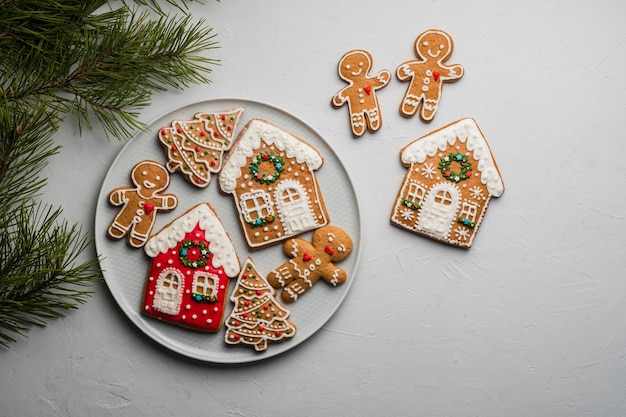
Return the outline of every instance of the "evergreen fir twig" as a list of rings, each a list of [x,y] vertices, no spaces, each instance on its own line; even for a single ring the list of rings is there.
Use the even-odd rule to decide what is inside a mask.
[[[92,116],[98,120],[106,133],[119,138],[129,138],[135,129],[145,126],[138,120],[138,111],[149,104],[152,93],[169,87],[181,89],[198,82],[208,83],[211,66],[219,63],[205,54],[218,46],[211,28],[203,21],[193,22],[189,16],[166,16],[156,0],[134,0],[161,14],[155,18],[148,12],[137,12],[124,3],[117,8],[107,7],[106,0],[0,0],[0,345],[7,346],[19,335],[23,335],[34,325],[41,325],[84,302],[91,292],[84,287],[101,278],[97,257],[82,261],[82,255],[92,242],[79,226],[62,219],[62,211],[36,201],[47,181],[39,176],[48,159],[60,151],[52,137],[67,114],[75,114],[81,127],[92,127]],[[167,0],[182,11],[186,1]]]

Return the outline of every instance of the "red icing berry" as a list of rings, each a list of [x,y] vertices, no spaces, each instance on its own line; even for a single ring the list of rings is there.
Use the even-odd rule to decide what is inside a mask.
[[[261,325],[258,327],[259,331],[264,331],[264,326]]]
[[[276,331],[275,334],[278,338],[279,337],[281,336],[281,332],[280,331]]]
[[[226,116],[225,115],[221,115],[221,120],[226,120]]]
[[[213,136],[215,137],[219,137],[219,132],[218,131],[214,131]]]
[[[466,173],[466,177],[468,177],[468,179],[471,175],[471,172],[469,171],[467,172]]]
[[[165,128],[160,131],[161,135],[165,136],[167,134],[167,130]]]
[[[210,163],[211,166],[214,167],[218,164],[217,163],[215,160],[212,160]]]
[[[176,150],[177,152],[177,147],[176,146],[172,146],[171,149],[171,150],[175,152]]]
[[[177,128],[177,133],[182,133],[182,128]]]
[[[195,149],[196,152],[199,152],[200,151],[200,147],[198,146],[196,146]]]
[[[204,131],[201,131],[200,134],[200,136],[204,137],[206,134]]]
[[[262,291],[260,290],[256,290],[256,295],[260,296],[261,294],[262,296]]]

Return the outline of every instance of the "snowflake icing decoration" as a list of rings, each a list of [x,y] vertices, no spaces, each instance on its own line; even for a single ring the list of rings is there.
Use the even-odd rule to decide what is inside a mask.
[[[480,187],[476,186],[474,186],[468,191],[470,191],[470,195],[475,199],[478,199],[482,197],[483,191]]]
[[[403,211],[400,213],[402,218],[406,221],[412,221],[414,217],[414,212],[410,209],[406,208],[408,209],[401,210]]]
[[[454,232],[458,240],[463,241],[467,240],[469,238],[469,234],[468,230],[464,229],[465,228],[457,227]]]
[[[422,167],[421,174],[421,175],[429,179],[433,179],[436,173],[436,169],[433,163],[427,163]]]

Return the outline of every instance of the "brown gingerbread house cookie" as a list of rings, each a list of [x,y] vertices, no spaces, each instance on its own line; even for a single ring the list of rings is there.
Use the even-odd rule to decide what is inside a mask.
[[[325,225],[330,221],[315,173],[323,164],[323,158],[317,150],[305,141],[265,120],[252,119],[238,136],[225,162],[219,177],[219,184],[221,193],[232,194],[247,243],[252,250],[282,241],[290,237]]]
[[[395,202],[391,216],[391,223],[405,229],[446,243],[465,248],[470,247],[487,210],[491,197],[498,197],[504,192],[504,185],[494,158],[488,145],[476,122],[469,117],[453,123],[415,140],[402,149],[400,154],[403,165],[408,168]]]

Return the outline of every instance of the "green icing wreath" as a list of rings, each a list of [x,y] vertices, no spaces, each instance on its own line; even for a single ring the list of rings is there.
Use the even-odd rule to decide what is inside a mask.
[[[210,254],[207,246],[204,242],[196,240],[188,240],[190,239],[184,241],[180,246],[179,253],[179,259],[181,263],[185,266],[189,268],[200,268],[206,266],[208,262],[208,258]],[[198,249],[199,254],[198,257],[195,261],[191,261],[187,256],[190,249],[193,248]]]
[[[472,173],[472,166],[467,156],[457,152],[458,153],[450,153],[440,159],[439,168],[443,176],[448,180],[458,183],[471,177]],[[450,166],[453,162],[458,162],[462,170],[459,172],[451,171]]]
[[[250,163],[249,170],[254,180],[262,184],[271,184],[278,180],[281,174],[284,170],[284,160],[280,155],[270,152],[261,152],[254,157]],[[259,169],[260,164],[265,162],[268,162],[272,164],[276,172],[269,174],[261,173]]]

